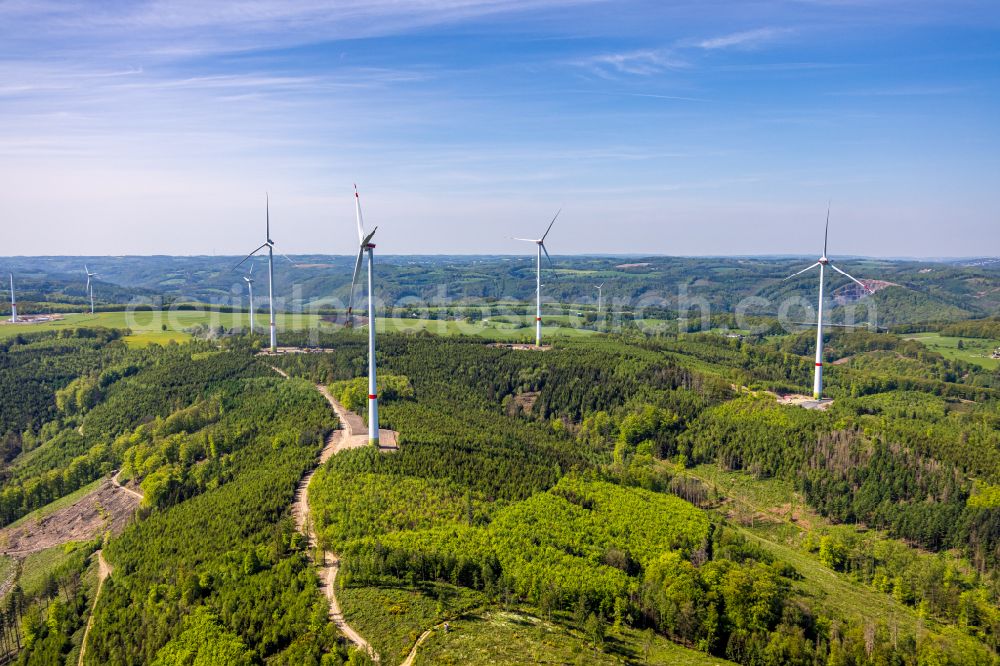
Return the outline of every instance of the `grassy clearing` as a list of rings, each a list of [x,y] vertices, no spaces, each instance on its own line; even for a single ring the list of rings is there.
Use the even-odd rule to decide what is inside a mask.
[[[692,468],[689,472],[717,489],[729,501],[720,506],[719,513],[728,514],[732,506],[736,506],[741,518],[752,516],[765,518],[765,522],[753,528],[733,526],[747,537],[763,546],[778,558],[791,564],[804,578],[796,583],[797,592],[815,600],[816,607],[848,616],[861,615],[874,618],[899,618],[901,626],[915,629],[917,617],[913,611],[889,596],[866,587],[822,565],[816,557],[799,549],[798,544],[811,521],[791,522],[784,509],[794,502],[797,514],[805,510],[801,499],[788,482],[775,479],[754,480],[752,476],[743,472],[727,472],[710,463]],[[826,520],[812,513],[813,525],[828,525]]]
[[[21,525],[37,521],[61,509],[71,505],[89,493],[97,489],[104,479],[102,478],[92,482],[22,517],[7,526],[7,528],[17,527]]]
[[[845,617],[862,617],[868,620],[887,622],[890,627],[895,626],[913,633],[925,630],[942,637],[959,646],[967,643],[971,648],[977,641],[953,626],[944,626],[932,620],[919,618],[914,610],[896,601],[892,596],[878,592],[824,566],[814,557],[795,548],[782,545],[746,529],[740,529],[744,536],[756,542],[782,560],[792,565],[803,578],[793,584],[795,592],[811,600],[815,608],[831,615]]]
[[[731,662],[676,645],[657,635],[626,629],[619,635],[608,635],[601,650],[595,650],[580,633],[524,613],[498,610],[464,617],[450,622],[447,633],[441,628],[435,629],[418,651],[415,663],[422,666],[437,665],[474,666],[526,664],[668,664],[676,666],[723,666]]]
[[[16,560],[10,557],[4,555],[0,555],[0,584],[7,580],[9,576],[11,576],[16,567]]]
[[[845,574],[836,572],[820,563],[816,555],[804,551],[800,546],[807,533],[825,533],[831,530],[857,530],[853,525],[831,525],[828,520],[808,510],[789,482],[775,479],[754,480],[748,473],[723,471],[714,465],[701,465],[688,471],[718,489],[730,502],[719,507],[719,513],[728,514],[733,504],[737,507],[739,522],[744,523],[749,515],[761,521],[748,528],[730,524],[748,539],[759,544],[781,561],[791,564],[803,578],[793,584],[793,592],[810,600],[813,607],[829,616],[860,617],[875,621],[883,621],[911,632],[927,629],[959,645],[967,642],[971,645],[976,641],[954,627],[941,625],[931,620],[919,618],[915,610],[899,602],[892,596],[871,588]],[[794,506],[795,521],[788,510]]]
[[[757,515],[767,520],[791,523],[796,531],[809,529],[828,524],[827,520],[809,509],[803,496],[795,490],[789,481],[774,478],[756,479],[748,473],[737,471],[726,471],[714,464],[701,464],[687,471],[690,475],[700,479],[729,501],[729,509],[739,515],[752,516]]]
[[[387,582],[384,586],[346,587],[337,592],[346,620],[368,639],[385,663],[397,663],[404,659],[422,632],[448,618],[482,605],[485,601],[481,594],[472,590],[439,583],[430,583],[414,585]]]
[[[995,340],[976,338],[965,338],[946,336],[931,332],[908,335],[906,339],[919,341],[931,350],[940,353],[947,358],[976,364],[988,369],[1000,368],[1000,359],[994,359],[990,358],[993,351],[1000,347],[1000,340]],[[963,349],[958,348],[958,341],[962,341]]]
[[[82,557],[83,553],[79,549],[81,542],[69,542],[69,543],[53,547],[27,556],[23,562],[23,567],[19,582],[26,595],[31,596],[41,592],[45,582],[45,577],[69,562],[73,558]]]

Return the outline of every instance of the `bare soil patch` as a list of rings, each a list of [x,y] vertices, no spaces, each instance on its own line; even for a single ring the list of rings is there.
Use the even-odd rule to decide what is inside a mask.
[[[109,477],[98,488],[71,505],[42,518],[17,527],[0,530],[0,553],[19,558],[29,554],[72,541],[84,541],[92,539],[109,529],[114,534],[120,533],[132,518],[139,505],[140,498],[134,491],[118,486]]]
[[[531,412],[535,403],[541,393],[537,391],[530,391],[514,395],[514,402],[525,412]]]
[[[489,347],[510,349],[520,351],[548,351],[552,349],[551,345],[544,345],[539,346],[534,344],[516,343],[503,343],[496,342],[488,344]]]
[[[814,399],[813,397],[802,394],[782,394],[784,395],[775,394],[778,403],[799,406],[807,409],[828,410],[833,404],[834,400],[826,398],[819,400]]]

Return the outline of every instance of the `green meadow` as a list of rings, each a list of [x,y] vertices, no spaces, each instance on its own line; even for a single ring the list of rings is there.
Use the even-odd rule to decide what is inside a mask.
[[[101,312],[93,314],[67,314],[61,319],[48,322],[0,326],[0,338],[10,337],[21,333],[87,327],[102,327],[132,330],[132,334],[125,339],[130,346],[145,346],[152,343],[163,344],[172,341],[183,342],[192,336],[185,330],[198,326],[245,327],[249,325],[249,315],[245,313],[185,310],[163,311]],[[276,318],[279,330],[300,330],[319,325],[333,328],[332,324],[321,324],[319,315],[279,314]],[[267,323],[267,312],[260,312],[255,315],[255,324],[258,330],[265,330]]]
[[[68,314],[55,321],[26,324],[0,324],[0,339],[24,333],[85,327],[101,327],[132,330],[125,340],[132,347],[190,340],[189,329],[199,326],[234,328],[246,328],[249,324],[249,313],[200,310],[169,310],[163,311],[106,312],[91,314]],[[423,331],[442,336],[467,335],[502,341],[533,341],[534,329],[531,325],[520,326],[508,319],[495,321],[481,321],[430,319],[401,317],[393,318],[382,317],[377,320],[378,332],[414,333]],[[317,329],[328,332],[341,327],[314,314],[278,313],[275,320],[279,332]],[[595,331],[556,325],[543,326],[543,337],[592,335]],[[267,329],[267,311],[261,311],[255,314],[256,329],[261,333]],[[576,317],[555,315],[547,319],[554,324],[570,324],[580,319]]]
[[[915,340],[920,342],[933,351],[937,352],[950,359],[974,363],[988,369],[995,369],[1000,367],[1000,359],[992,359],[991,355],[995,349],[1000,348],[1000,340],[991,339],[945,336],[932,332],[928,332],[907,336],[906,339]],[[963,348],[958,347],[960,341]]]

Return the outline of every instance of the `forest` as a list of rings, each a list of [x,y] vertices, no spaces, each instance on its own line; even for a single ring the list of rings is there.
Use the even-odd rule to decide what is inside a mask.
[[[829,373],[830,409],[810,410],[777,402],[776,394],[805,389],[812,375],[808,334],[734,338],[711,333],[606,335],[559,340],[550,351],[523,351],[470,338],[404,334],[379,336],[381,425],[399,432],[400,451],[388,454],[364,447],[337,453],[316,471],[308,493],[320,548],[342,559],[338,582],[345,614],[390,662],[406,655],[416,637],[390,629],[421,607],[426,627],[500,609],[522,613],[560,629],[581,651],[564,657],[571,664],[597,654],[643,664],[629,637],[644,631],[692,651],[741,664],[1000,664],[1000,587],[996,575],[1000,546],[1000,376],[980,367],[951,360],[894,334],[838,330],[829,333]],[[295,527],[289,510],[296,487],[338,421],[314,385],[319,384],[363,416],[367,346],[363,332],[323,334],[319,353],[255,356],[261,339],[241,336],[130,350],[115,331],[82,329],[8,339],[0,349],[0,381],[24,398],[4,407],[6,451],[0,509],[7,525],[116,471],[144,495],[136,517],[122,533],[75,543],[21,564],[23,572],[4,600],[4,643],[25,664],[75,663],[93,599],[97,548],[114,568],[94,608],[85,664],[199,663],[272,664],[364,663],[330,622],[313,551]],[[748,514],[741,507],[773,487],[786,493]],[[748,496],[718,485],[718,475],[745,480]],[[284,343],[306,345],[309,335],[289,333]]]

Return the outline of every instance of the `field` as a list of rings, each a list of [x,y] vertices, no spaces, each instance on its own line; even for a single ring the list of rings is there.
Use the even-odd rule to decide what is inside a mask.
[[[945,336],[932,332],[928,332],[907,336],[906,339],[919,341],[931,350],[937,352],[950,359],[974,363],[988,369],[1000,368],[1000,359],[994,359],[990,357],[993,351],[1000,347],[1000,340],[992,340],[977,338],[965,338]],[[960,340],[964,349],[959,349],[958,345]]]
[[[483,321],[453,320],[409,318],[379,318],[376,325],[379,332],[414,332],[425,331],[438,335],[464,335],[482,337],[487,339],[503,341],[533,341],[535,332],[527,317],[524,321],[530,325],[520,326],[514,323],[512,317],[505,316]],[[543,325],[542,330],[543,339],[551,337],[574,337],[592,335],[595,331],[587,329]],[[554,315],[550,317],[543,317],[543,321],[569,324],[580,319],[576,317],[561,315]]]
[[[152,343],[164,344],[172,340],[180,342],[192,337],[185,330],[197,326],[221,326],[228,328],[248,326],[249,318],[246,313],[237,313],[210,311],[169,310],[163,311],[110,312],[92,314],[67,314],[60,320],[35,324],[0,325],[0,338],[13,336],[19,333],[96,326],[110,328],[131,329],[133,334],[125,339],[131,346],[145,346]],[[332,325],[319,324],[319,315],[280,314],[276,317],[279,330],[299,330],[318,325],[332,328]],[[267,314],[261,311],[255,317],[255,324],[260,331],[267,325]]]
[[[152,344],[165,344],[171,341],[182,342],[191,338],[188,329],[198,326],[233,328],[248,327],[249,314],[215,311],[171,310],[163,311],[110,312],[91,314],[66,314],[63,319],[35,324],[0,325],[0,339],[23,333],[86,327],[127,328],[133,333],[124,340],[132,347],[142,347]],[[506,321],[479,322],[460,320],[382,317],[377,320],[377,331],[382,332],[415,332],[426,331],[438,335],[468,335],[503,341],[528,341],[534,339],[534,329],[530,326],[521,327]],[[278,331],[316,330],[330,332],[340,327],[336,324],[323,320],[316,314],[280,313],[275,316]],[[543,326],[543,337],[591,335],[595,331],[559,326]],[[257,331],[263,332],[267,325],[267,311],[259,311],[254,318]],[[554,322],[572,323],[577,317],[553,315],[550,319]]]

